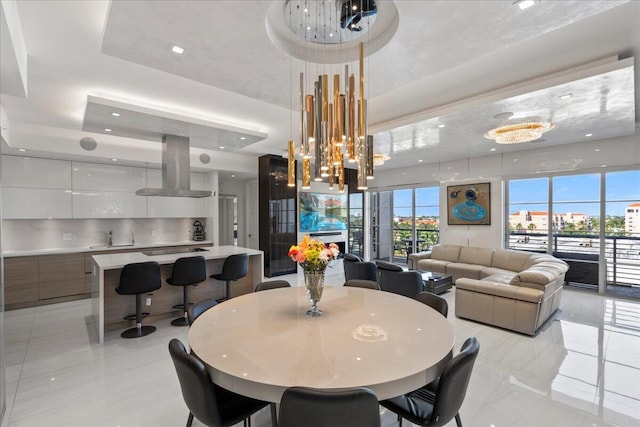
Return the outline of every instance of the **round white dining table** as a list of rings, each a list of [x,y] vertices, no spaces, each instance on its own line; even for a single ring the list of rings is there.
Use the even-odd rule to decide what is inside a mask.
[[[318,306],[324,313],[319,317],[308,317],[305,312],[311,307],[304,287],[282,288],[248,294],[228,300],[204,312],[190,327],[188,340],[192,351],[205,363],[214,383],[234,392],[261,400],[278,403],[287,387],[302,386],[317,388],[337,388],[366,387],[375,392],[379,400],[390,398],[416,389],[436,379],[451,357],[454,343],[453,327],[440,313],[413,299],[390,293],[360,288],[339,286],[325,288]]]

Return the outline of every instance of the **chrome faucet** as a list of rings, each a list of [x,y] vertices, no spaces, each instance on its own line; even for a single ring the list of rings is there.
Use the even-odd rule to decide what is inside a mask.
[[[134,245],[135,244],[134,233],[133,231],[130,231],[131,237],[131,245]]]
[[[108,246],[113,246],[113,231],[110,230],[108,233]]]

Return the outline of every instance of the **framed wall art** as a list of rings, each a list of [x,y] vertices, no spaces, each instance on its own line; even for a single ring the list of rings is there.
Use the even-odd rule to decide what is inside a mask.
[[[448,225],[491,225],[490,187],[490,183],[478,183],[476,184],[470,184],[450,186],[447,187],[447,195]]]

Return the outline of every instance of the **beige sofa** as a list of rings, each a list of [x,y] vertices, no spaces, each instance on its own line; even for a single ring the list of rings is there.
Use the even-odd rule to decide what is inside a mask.
[[[429,251],[409,255],[409,268],[418,270],[442,273],[451,275],[455,284],[455,312],[456,316],[477,321],[527,334],[533,335],[558,307],[561,296],[561,291],[568,265],[564,262],[548,254],[526,252],[522,251],[445,245],[436,245]]]

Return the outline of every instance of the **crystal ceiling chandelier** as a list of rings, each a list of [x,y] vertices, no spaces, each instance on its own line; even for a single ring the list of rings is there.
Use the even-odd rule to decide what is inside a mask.
[[[349,70],[349,64],[343,65],[344,74],[336,64],[315,64],[323,69],[309,78],[310,73],[300,73],[298,106],[291,106],[299,111],[300,142],[288,141],[288,186],[295,186],[295,155],[299,155],[302,160],[302,189],[310,189],[311,180],[322,181],[326,178],[331,189],[337,181],[338,192],[344,192],[344,161],[357,165],[357,187],[362,190],[367,189],[367,180],[373,178],[374,161],[373,136],[367,134],[367,101],[365,95],[364,44],[361,40],[359,47],[357,84],[355,74]],[[289,26],[292,33],[304,39],[306,43],[326,45],[332,49],[340,48],[340,44],[362,37],[374,21],[377,10],[375,0],[288,0],[285,6],[285,12],[289,17]]]
[[[499,144],[514,144],[532,141],[539,139],[543,133],[551,130],[555,127],[553,123],[542,121],[540,117],[533,116],[520,118],[510,119],[495,128],[488,131],[483,137],[494,140]]]

